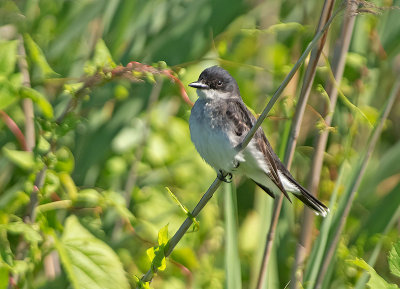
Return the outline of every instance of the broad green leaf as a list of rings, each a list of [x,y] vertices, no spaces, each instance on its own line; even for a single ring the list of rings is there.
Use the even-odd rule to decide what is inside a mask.
[[[3,75],[7,76],[14,72],[17,58],[17,47],[18,43],[15,39],[15,41],[1,41],[0,44],[0,74]]]
[[[368,280],[367,286],[372,289],[378,289],[376,288],[383,289],[396,289],[400,288],[395,285],[396,284],[391,284],[385,281],[382,277],[378,275],[374,269],[370,266],[362,259],[357,258],[354,260],[348,261],[351,263],[365,270],[369,273],[370,277],[369,282]]]
[[[397,275],[395,276],[400,277],[400,242],[396,242],[398,243],[395,243],[389,253],[388,259],[389,263],[390,270],[392,274]]]
[[[3,152],[6,157],[13,163],[19,167],[26,170],[30,170],[34,168],[35,164],[34,157],[32,152],[25,151],[21,151],[9,149],[5,147],[3,147]]]
[[[79,223],[78,219],[74,215],[67,218],[64,232],[61,240],[56,238],[56,247],[60,256],[62,264],[66,271],[67,275],[75,289],[111,289],[118,288],[125,289],[129,288],[129,284],[127,280],[125,272],[121,263],[115,252],[105,243],[94,236]]]
[[[33,64],[37,65],[40,69],[41,70],[42,78],[47,78],[49,77],[58,75],[57,73],[53,71],[53,70],[48,63],[44,54],[40,47],[35,43],[29,34],[25,34],[24,37],[24,41],[26,45],[28,55]]]
[[[37,104],[45,117],[49,119],[52,119],[54,115],[52,106],[51,105],[48,101],[45,96],[38,91],[28,87],[21,87],[20,90],[20,95],[24,98],[28,98],[32,99],[33,102]]]

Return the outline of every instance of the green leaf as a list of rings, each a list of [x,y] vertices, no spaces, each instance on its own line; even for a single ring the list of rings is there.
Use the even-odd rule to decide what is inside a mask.
[[[53,70],[49,65],[45,57],[43,52],[40,47],[36,44],[30,36],[29,34],[25,34],[24,37],[24,41],[26,45],[28,55],[33,64],[37,65],[40,69],[42,75],[41,76],[42,78],[46,78],[59,75],[55,72]]]
[[[383,289],[396,289],[400,288],[395,285],[396,284],[391,284],[385,281],[382,277],[378,275],[374,269],[370,266],[362,259],[357,258],[354,260],[348,261],[351,263],[365,270],[369,273],[370,277],[370,278],[367,284],[369,288],[374,289],[378,288]]]
[[[150,287],[150,282],[145,282],[141,281],[139,277],[135,276],[134,277],[134,278],[136,282],[136,288],[143,289],[152,289],[152,287]]]
[[[3,147],[3,152],[6,158],[19,167],[26,170],[30,170],[34,168],[35,164],[34,157],[32,152],[24,151],[12,150],[5,147]]]
[[[64,146],[62,147],[56,151],[56,155],[57,161],[55,165],[55,170],[61,172],[71,173],[73,170],[75,165],[75,161],[74,156],[68,147]]]
[[[166,264],[165,251],[168,245],[169,238],[168,237],[168,225],[166,225],[159,231],[158,236],[158,246],[156,246],[149,248],[146,252],[151,262],[151,268],[153,272],[155,272],[159,270],[161,271],[165,270],[166,266]]]
[[[41,236],[33,226],[34,225],[29,225],[21,221],[16,221],[18,222],[11,222],[5,225],[0,225],[0,227],[4,227],[8,232],[16,234],[22,234],[24,237],[24,239],[31,243],[37,243],[43,240]]]
[[[7,76],[14,72],[17,58],[17,44],[19,43],[16,40],[12,41],[4,41],[0,42],[0,74],[3,75]]]
[[[20,95],[24,98],[29,98],[38,105],[43,114],[46,118],[51,119],[54,117],[53,109],[51,105],[44,95],[42,94],[38,91],[28,87],[21,87],[20,90]]]
[[[78,192],[77,198],[75,202],[74,203],[75,206],[89,207],[93,207],[98,206],[102,199],[102,198],[101,194],[94,189],[83,189]]]
[[[70,199],[74,201],[75,200],[77,199],[78,192],[75,184],[72,178],[68,173],[62,172],[60,173],[59,174],[59,178],[62,185],[66,191]]]
[[[0,79],[0,109],[4,109],[18,100],[18,95],[17,91],[10,81],[9,80],[2,77]]]
[[[116,65],[113,60],[111,54],[108,49],[103,39],[99,39],[97,43],[96,44],[95,51],[93,59],[87,62],[84,69],[87,74],[94,74],[99,68],[104,69],[102,68],[110,69],[115,67]]]
[[[389,267],[392,274],[398,277],[400,277],[400,241],[396,243],[395,243],[389,253],[388,259],[389,263]]]
[[[158,244],[161,245],[167,245],[168,241],[169,241],[168,232],[168,225],[166,225],[159,231],[158,236]]]
[[[55,243],[63,265],[72,284],[75,289],[112,289],[117,288],[126,289],[130,287],[121,263],[118,257],[112,249],[105,243],[94,236],[81,225],[76,216],[71,216],[67,218],[64,232],[61,240],[55,238]]]
[[[166,188],[170,195],[173,199],[178,205],[192,221],[194,223],[193,232],[197,232],[199,230],[200,226],[199,222],[197,220],[190,212],[179,200],[173,192],[167,187]]]

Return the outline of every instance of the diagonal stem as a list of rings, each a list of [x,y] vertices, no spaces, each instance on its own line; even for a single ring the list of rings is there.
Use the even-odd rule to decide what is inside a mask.
[[[337,247],[340,237],[350,211],[355,195],[358,190],[360,184],[367,166],[368,162],[381,133],[385,121],[388,116],[391,109],[400,91],[400,79],[399,77],[393,87],[387,102],[383,111],[381,115],[380,120],[376,127],[375,127],[369,142],[368,141],[368,146],[364,156],[361,162],[357,167],[357,177],[351,185],[351,192],[349,197],[346,203],[346,206],[340,219],[336,232],[333,233],[334,237],[328,248],[321,268],[314,288],[318,289],[322,287],[322,283]]]
[[[236,150],[239,152],[245,149],[258,129],[281,94],[310,52],[317,44],[336,16],[342,11],[344,7],[341,7],[333,14],[322,29],[317,33],[309,44],[306,49],[285,78],[272,97],[252,128],[247,134],[242,142],[236,146]],[[211,198],[221,183],[221,179],[216,178],[202,198],[196,206],[192,213],[192,217],[196,217]],[[169,241],[168,249],[165,252],[165,256],[169,256],[177,244],[192,224],[192,218],[187,218],[175,234]],[[141,282],[150,282],[157,271],[155,270],[149,269],[145,275],[141,278]]]

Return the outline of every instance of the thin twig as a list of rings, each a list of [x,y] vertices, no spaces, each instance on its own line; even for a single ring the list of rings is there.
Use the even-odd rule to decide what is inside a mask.
[[[379,122],[375,128],[371,137],[365,154],[360,165],[358,166],[357,171],[358,169],[357,177],[350,186],[351,192],[349,197],[346,203],[346,206],[340,219],[336,232],[332,232],[334,237],[328,248],[314,288],[317,289],[321,288],[324,279],[327,271],[337,247],[340,237],[348,216],[356,193],[358,189],[362,179],[368,163],[381,132],[385,121],[393,105],[396,98],[400,91],[400,79],[399,77],[393,87]]]
[[[169,240],[167,248],[165,252],[165,256],[168,257],[186,232],[190,227],[193,222],[192,220],[195,218],[211,198],[220,185],[222,181],[217,177],[199,202],[194,209],[191,214],[193,218],[188,217],[180,227],[173,237]],[[151,268],[141,279],[142,282],[147,282],[151,281],[155,273]]]
[[[330,97],[329,106],[326,112],[325,122],[327,126],[331,126],[333,115],[337,100],[338,92],[338,85],[340,84],[343,74],[347,53],[354,27],[357,5],[355,2],[350,1],[350,2],[347,8],[347,15],[344,20],[341,35],[338,43],[334,52],[333,63],[333,67],[334,81],[330,81],[328,87],[327,92]],[[312,194],[316,194],[318,190],[323,162],[323,156],[326,148],[329,132],[329,130],[323,130],[318,136],[314,152],[310,175],[310,183],[309,188]],[[303,224],[300,243],[298,247],[299,264],[302,264],[311,245],[311,231],[315,216],[309,211],[304,211],[303,218]]]
[[[259,128],[273,106],[289,82],[312,49],[318,44],[319,40],[337,15],[343,10],[343,7],[337,10],[328,21],[322,30],[314,36],[313,40],[310,43],[299,59],[288,74],[272,97],[252,128],[247,134],[241,144],[237,145],[235,149],[240,152],[246,148],[257,130]],[[165,252],[165,256],[169,256],[172,251],[188,229],[192,223],[192,218],[187,218],[175,234],[169,241],[168,249]],[[217,177],[192,212],[192,216],[196,217],[212,196],[221,183],[221,182]],[[150,269],[141,279],[142,282],[147,282],[151,281],[156,271],[154,272]]]
[[[32,151],[35,145],[35,140],[34,117],[33,101],[29,98],[24,98],[23,101],[23,107],[25,118],[25,132],[26,148],[28,151]],[[24,47],[24,43],[23,39],[21,35],[18,36],[19,39],[18,50],[19,55],[18,62],[19,69],[22,75],[22,85],[26,87],[31,87],[30,77],[29,75],[28,66],[26,58],[26,52]]]
[[[311,245],[312,230],[315,216],[312,211],[307,210],[303,211],[302,229],[300,241],[297,247],[294,267],[293,268],[293,279],[292,288],[298,288],[298,284],[302,282],[302,271],[297,269],[301,268],[308,253]],[[335,74],[335,78],[339,83],[343,74],[343,69],[354,25],[356,4],[353,2],[348,4],[347,13],[344,19],[341,36],[339,38],[339,42],[335,50],[334,56]],[[308,187],[312,195],[317,195],[323,162],[323,155],[325,151],[329,130],[324,130],[319,134],[313,158],[310,175],[310,179]],[[330,96],[329,108],[325,112],[327,115],[325,121],[326,126],[331,126],[334,109],[336,105],[337,95],[337,90],[332,89],[337,87],[334,85],[329,85],[328,95]]]
[[[18,126],[10,116],[5,112],[1,110],[0,111],[0,119],[1,117],[6,125],[14,135],[18,141],[21,147],[24,151],[28,151],[28,150],[24,134],[22,132]]]
[[[326,1],[323,10],[319,24],[314,39],[318,36],[320,37],[315,41],[319,43],[318,47],[314,48],[312,52],[310,62],[307,69],[302,88],[291,130],[291,134],[289,139],[284,161],[287,168],[290,169],[297,140],[304,112],[315,74],[316,67],[325,42],[327,33],[326,32],[334,18],[342,9],[338,9],[332,16],[333,4],[334,1]],[[270,252],[272,247],[276,229],[283,200],[283,195],[281,195],[275,200],[270,227],[268,233],[261,266],[256,288],[259,289],[264,288],[264,284],[266,279],[268,265],[270,256]],[[295,286],[296,282],[292,282],[290,286]],[[322,37],[321,41],[318,40]]]

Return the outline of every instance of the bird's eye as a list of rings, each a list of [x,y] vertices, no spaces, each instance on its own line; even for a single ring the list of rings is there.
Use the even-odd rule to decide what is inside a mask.
[[[223,82],[219,80],[217,83],[217,86],[222,86]]]

